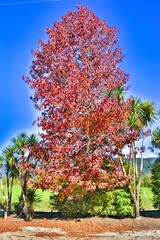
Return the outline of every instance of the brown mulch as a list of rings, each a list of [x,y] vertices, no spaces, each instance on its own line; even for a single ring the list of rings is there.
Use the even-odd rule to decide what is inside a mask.
[[[55,237],[64,236],[61,234],[57,233],[53,233],[47,232],[49,233],[45,232],[38,232],[40,233],[36,233],[35,236],[38,237],[46,237],[46,236],[51,237]]]
[[[96,217],[81,219],[51,219],[53,220],[45,219],[33,219],[32,221],[28,222],[21,219],[17,218],[13,215],[6,219],[0,218],[0,233],[5,232],[14,232],[21,231],[21,228],[27,226],[38,227],[51,228],[60,228],[64,232],[65,232],[67,236],[75,237],[88,236],[92,234],[107,232],[123,232],[133,230],[137,231],[148,230],[160,230],[160,218],[149,218],[141,217],[140,219],[126,218],[122,219],[106,218],[102,218]],[[60,233],[48,232],[39,232],[34,235],[38,237],[51,236],[55,237],[62,236]]]

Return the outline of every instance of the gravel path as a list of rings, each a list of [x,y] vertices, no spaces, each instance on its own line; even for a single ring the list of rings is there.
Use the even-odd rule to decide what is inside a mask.
[[[85,237],[78,237],[58,236],[49,236],[37,237],[35,236],[35,232],[33,231],[29,233],[24,230],[16,232],[9,232],[1,233],[0,236],[0,240],[21,240],[25,239],[30,240],[46,240],[50,239],[59,240],[79,240],[77,239],[86,240],[143,240],[141,239],[149,240],[160,239],[160,232],[159,230],[139,231],[131,231],[124,233],[106,232],[107,233],[96,234],[91,236]]]

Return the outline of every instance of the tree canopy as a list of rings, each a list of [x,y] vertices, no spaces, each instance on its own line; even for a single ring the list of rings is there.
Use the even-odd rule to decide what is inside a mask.
[[[117,160],[117,156],[122,154],[122,149],[131,136],[136,138],[135,130],[131,129],[127,120],[131,110],[132,99],[125,100],[120,94],[120,90],[127,91],[126,84],[130,76],[119,66],[123,58],[123,54],[118,41],[118,32],[116,28],[108,26],[105,21],[102,21],[87,7],[78,6],[78,12],[69,12],[63,17],[61,21],[53,23],[53,27],[47,28],[48,40],[46,43],[39,39],[39,49],[33,52],[34,59],[31,66],[30,73],[30,77],[24,77],[24,79],[34,91],[34,95],[32,98],[36,108],[41,112],[41,116],[37,120],[37,125],[42,128],[41,139],[39,149],[36,149],[36,155],[41,160],[41,164],[38,170],[38,177],[37,184],[45,189],[47,188],[61,190],[65,196],[72,193],[75,188],[79,191],[83,188],[86,191],[98,188],[105,188],[112,189],[126,184],[127,179],[124,175],[121,166]]]

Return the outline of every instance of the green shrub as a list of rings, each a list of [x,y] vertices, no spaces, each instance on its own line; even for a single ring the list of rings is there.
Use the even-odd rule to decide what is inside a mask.
[[[142,177],[141,186],[142,187],[151,187],[152,186],[151,179],[151,174],[146,174],[146,175]]]
[[[125,190],[119,189],[121,190],[110,191],[102,190],[98,190],[94,192],[90,192],[83,197],[79,199],[75,200],[70,200],[66,199],[62,202],[60,199],[60,194],[52,194],[51,198],[51,202],[52,208],[57,210],[62,213],[63,216],[68,217],[73,217],[94,216],[99,216],[104,217],[108,216],[115,217],[120,217],[133,216],[134,210],[132,203],[131,205],[130,195]]]
[[[131,202],[130,195],[127,191],[123,190],[117,190],[115,191],[114,192],[114,213],[113,211],[112,216],[120,217],[133,216],[134,214],[134,208]]]
[[[158,158],[154,163],[151,168],[152,178],[151,177],[152,182],[152,186],[153,198],[153,206],[156,208],[160,210],[160,158]]]

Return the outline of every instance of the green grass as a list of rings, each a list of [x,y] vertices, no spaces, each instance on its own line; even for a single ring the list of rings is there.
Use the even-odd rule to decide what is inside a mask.
[[[152,201],[153,195],[152,190],[151,192],[151,188],[147,187],[141,187],[141,205],[142,209],[146,209],[144,210],[150,209],[154,209]]]
[[[50,196],[51,192],[47,190],[45,191],[41,191],[43,190],[39,189],[36,191],[39,196],[41,196],[41,200],[42,200],[41,202],[36,204],[35,209],[35,211],[51,211],[51,208],[49,204],[50,200]],[[14,210],[14,204],[19,202],[19,198],[21,191],[20,185],[19,184],[15,184],[13,187],[13,192],[12,203],[12,207]],[[0,190],[0,203],[3,203],[3,200],[2,193]],[[5,194],[6,192],[6,186],[4,186]]]
[[[51,191],[48,190],[44,191],[40,190],[42,189],[38,189],[37,192],[37,194],[41,196],[41,200],[43,200],[35,206],[35,211],[51,211],[51,210],[50,203],[49,205],[50,199]],[[141,208],[146,210],[149,209],[154,209],[153,205],[152,204],[153,192],[152,194],[151,188],[145,187],[141,187]],[[21,192],[20,185],[17,181],[13,187],[13,193],[12,202],[12,206],[14,206],[14,204],[19,202],[19,197]],[[3,203],[2,193],[0,190],[0,203]],[[4,185],[5,193],[6,191],[6,185]],[[5,181],[4,182],[5,184]],[[14,210],[14,207],[13,208]]]
[[[50,203],[50,199],[51,191],[47,190],[43,191],[40,189],[38,189],[37,192],[37,194],[41,196],[42,202],[38,203],[36,207],[35,206],[35,211],[51,211]]]

